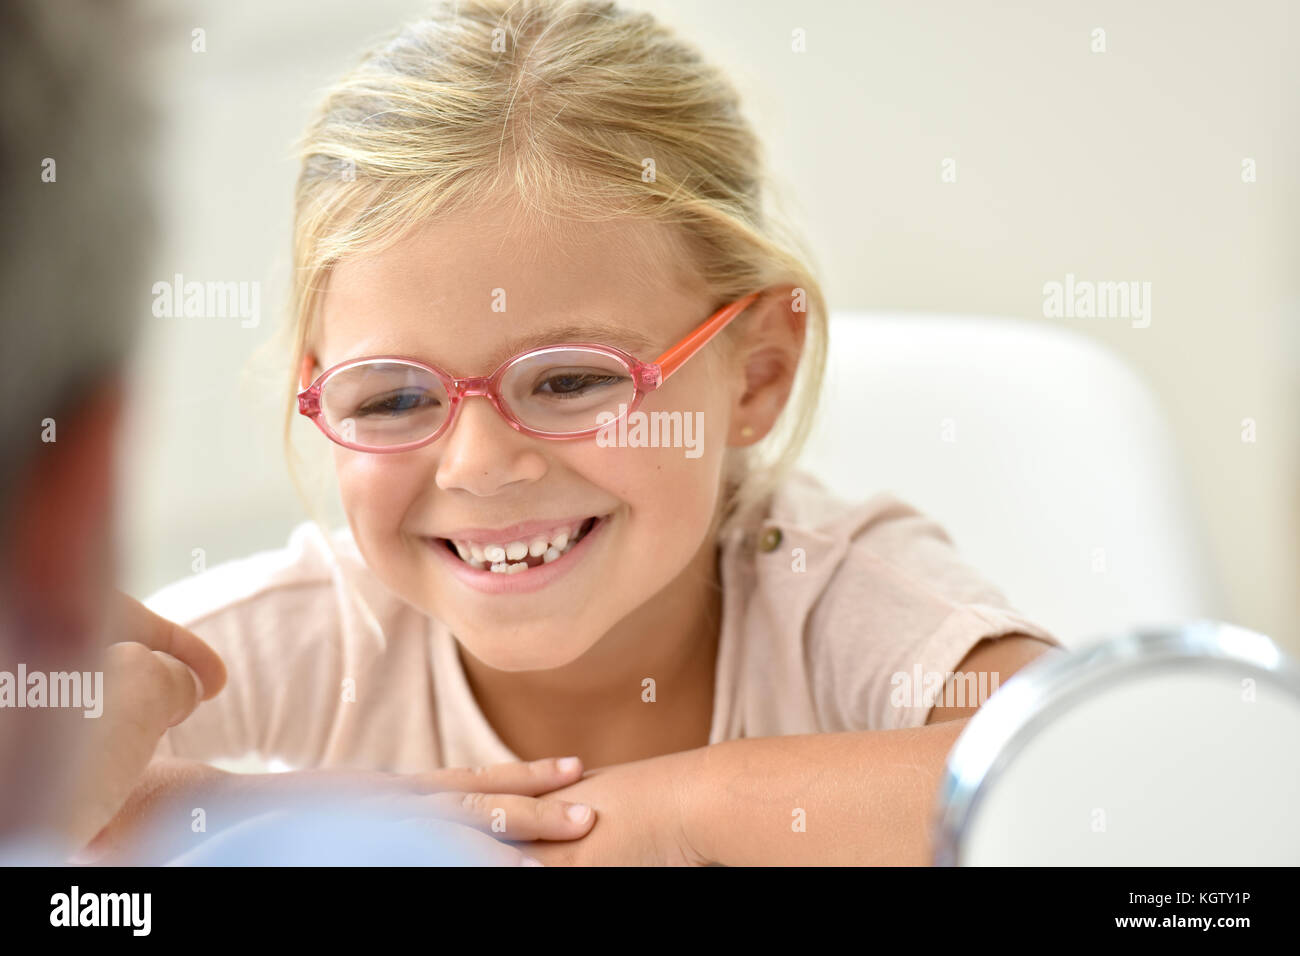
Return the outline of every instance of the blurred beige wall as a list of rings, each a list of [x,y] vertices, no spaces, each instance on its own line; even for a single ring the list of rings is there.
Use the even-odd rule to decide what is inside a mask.
[[[998,314],[1067,325],[1098,339],[1137,368],[1161,399],[1181,447],[1234,621],[1267,632],[1300,653],[1300,330],[1300,225],[1300,67],[1296,66],[1300,13],[1288,0],[1236,3],[777,2],[773,0],[663,0],[633,3],[678,26],[732,72],[765,139],[789,209],[802,221],[823,272],[832,307]],[[294,142],[322,88],[351,63],[365,43],[423,9],[420,2],[158,2],[157,88],[165,127],[158,160],[164,239],[156,255],[156,279],[260,282],[260,320],[152,318],[149,289],[140,298],[146,322],[125,478],[127,589],[141,595],[196,568],[280,544],[304,512],[287,476],[279,440],[284,376],[255,354],[281,320],[286,286]],[[1128,319],[1045,318],[1043,285],[1076,280],[1150,282],[1151,323],[1138,328]],[[205,53],[191,51],[195,28],[204,30]],[[1244,419],[1254,421],[1255,441],[1242,441]],[[1246,159],[1253,160],[1256,182],[1242,182]],[[1104,30],[1105,52],[1092,52],[1097,29]],[[791,48],[801,29],[805,51]]]

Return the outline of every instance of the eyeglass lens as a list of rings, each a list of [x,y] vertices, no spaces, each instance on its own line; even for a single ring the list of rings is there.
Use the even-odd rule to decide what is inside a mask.
[[[592,430],[606,420],[601,414],[620,415],[620,405],[631,405],[636,389],[630,370],[620,359],[594,350],[555,348],[523,356],[508,367],[498,386],[502,402],[525,427],[558,435]],[[449,396],[440,379],[430,371],[405,363],[377,361],[359,364],[335,373],[322,385],[321,410],[329,429],[350,443],[381,448],[423,440],[442,428],[449,410]]]

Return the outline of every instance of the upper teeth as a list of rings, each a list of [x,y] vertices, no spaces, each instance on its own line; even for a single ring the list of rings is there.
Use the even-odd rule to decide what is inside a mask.
[[[496,573],[517,573],[528,568],[526,557],[541,557],[545,564],[557,559],[571,548],[581,525],[559,527],[545,534],[535,534],[527,539],[481,545],[476,543],[452,539],[452,543],[461,559],[479,569],[486,567]]]

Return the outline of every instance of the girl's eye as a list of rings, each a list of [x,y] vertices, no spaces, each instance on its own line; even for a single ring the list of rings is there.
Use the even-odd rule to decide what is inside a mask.
[[[557,397],[574,397],[582,395],[588,390],[615,384],[621,380],[622,376],[595,372],[575,372],[573,373],[559,373],[548,375],[538,386],[537,391]]]
[[[423,389],[408,389],[371,398],[358,408],[357,416],[395,416],[415,409],[438,406],[439,402],[435,396]]]

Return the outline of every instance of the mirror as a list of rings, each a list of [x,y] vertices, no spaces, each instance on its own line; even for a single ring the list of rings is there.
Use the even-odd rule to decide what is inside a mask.
[[[976,713],[948,756],[936,811],[935,864],[998,866],[1079,865],[1251,866],[1300,864],[1300,669],[1266,636],[1219,621],[1204,620],[1121,635],[1070,653],[1047,655],[1017,673]]]

